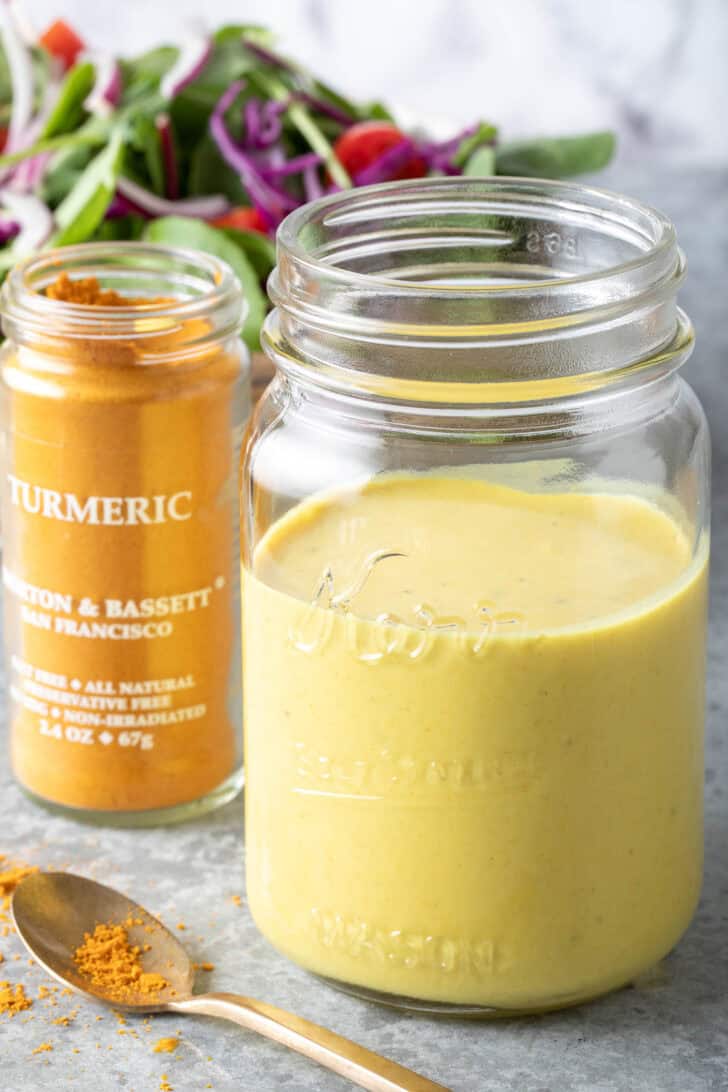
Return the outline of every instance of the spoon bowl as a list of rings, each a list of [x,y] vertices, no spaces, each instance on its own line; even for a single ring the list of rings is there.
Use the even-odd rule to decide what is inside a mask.
[[[13,893],[12,914],[19,936],[35,960],[57,981],[116,1009],[140,1014],[162,1012],[204,1015],[227,1019],[291,1048],[371,1092],[448,1092],[448,1089],[329,1030],[265,1002],[229,993],[193,994],[194,968],[188,955],[176,937],[142,907],[114,889],[71,873],[39,872],[28,876]],[[123,924],[131,943],[140,946],[144,971],[159,973],[169,985],[152,996],[142,994],[127,996],[122,1001],[84,976],[74,962],[74,953],[98,924]]]
[[[175,936],[143,908],[114,889],[80,876],[59,872],[39,872],[31,875],[16,890],[12,904],[13,919],[20,938],[40,965],[59,982],[120,1010],[147,1013],[158,1011],[168,1002],[192,996],[194,969],[187,952]],[[143,957],[144,970],[161,974],[168,984],[152,998],[141,993],[121,1000],[81,974],[73,959],[74,952],[84,941],[85,934],[92,933],[98,924],[108,922],[124,924],[131,945],[149,946]]]

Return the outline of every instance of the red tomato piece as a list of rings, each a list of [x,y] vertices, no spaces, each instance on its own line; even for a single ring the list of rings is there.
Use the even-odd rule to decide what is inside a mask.
[[[365,121],[354,124],[341,135],[334,144],[334,152],[344,168],[353,177],[379,159],[383,154],[402,142],[406,137],[394,124],[384,121]],[[427,173],[427,165],[421,157],[414,153],[412,157],[391,176],[392,180],[421,177]]]
[[[4,148],[7,140],[8,130],[6,127],[0,127],[0,153]]]
[[[257,208],[251,207],[236,207],[210,221],[212,225],[218,227],[227,227],[242,230],[250,230],[268,234],[268,227],[264,218]]]
[[[85,43],[64,20],[58,19],[48,26],[39,39],[39,44],[49,53],[60,60],[65,71],[73,66],[80,52],[85,49]]]

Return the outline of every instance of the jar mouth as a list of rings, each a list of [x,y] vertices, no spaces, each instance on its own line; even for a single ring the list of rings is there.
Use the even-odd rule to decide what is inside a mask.
[[[395,377],[410,383],[489,384],[559,380],[623,369],[668,351],[671,342],[685,342],[675,297],[686,266],[670,221],[651,207],[609,191],[566,182],[502,177],[481,179],[462,177],[393,182],[334,194],[296,210],[283,221],[278,231],[278,263],[268,285],[276,310],[266,324],[263,343],[283,368],[312,364],[321,382],[379,387]]]
[[[176,353],[231,336],[240,330],[246,309],[239,284],[231,268],[221,259],[195,250],[132,242],[80,244],[51,250],[25,260],[16,265],[6,279],[1,292],[2,327],[6,336],[22,344],[52,336],[64,339],[143,340],[152,345],[162,335],[175,334]],[[111,289],[129,298],[129,303],[110,306],[91,305],[48,297],[44,292],[63,273],[72,280],[95,277],[103,289]]]
[[[517,178],[470,179],[460,176],[427,180],[416,179],[376,185],[334,194],[299,208],[284,219],[278,231],[278,243],[286,255],[343,283],[375,285],[420,294],[430,294],[435,287],[449,298],[516,294],[565,287],[630,273],[667,255],[669,266],[674,265],[676,237],[673,225],[662,213],[645,204],[612,191],[560,181]],[[504,276],[503,283],[449,283],[445,280],[429,281],[399,273],[393,276],[395,256],[417,243],[418,220],[437,217],[441,246],[473,244],[485,249],[484,262],[494,276]],[[622,258],[606,254],[598,268],[576,267],[579,256],[575,231],[585,226],[625,247]],[[533,278],[509,279],[503,262],[493,263],[490,249],[512,252],[519,242],[525,242],[527,264],[532,267]],[[531,238],[523,240],[524,223],[530,219],[545,224],[551,211],[568,212],[569,226],[538,234],[531,227]],[[374,269],[360,271],[351,265],[377,256],[386,257],[393,268],[389,273]],[[379,220],[379,240],[373,231],[359,232],[375,219]],[[545,270],[533,256],[553,259]],[[495,225],[491,218],[500,215],[504,222]],[[466,203],[468,223],[463,223]],[[478,229],[476,218],[485,218]]]

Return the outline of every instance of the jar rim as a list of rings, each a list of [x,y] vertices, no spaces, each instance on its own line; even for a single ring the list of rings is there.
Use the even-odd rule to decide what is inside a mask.
[[[208,319],[207,337],[200,337],[199,329],[193,339],[195,347],[224,339],[239,331],[248,308],[233,269],[223,259],[191,249],[136,242],[92,242],[48,250],[20,261],[10,272],[0,294],[3,330],[7,337],[22,343],[41,338],[124,340],[132,336],[137,340],[158,338],[161,322],[167,330],[181,330],[197,319]],[[138,293],[130,303],[110,306],[72,302],[49,297],[44,290],[63,272],[73,278],[96,277],[107,287]],[[182,337],[176,347],[184,351],[186,339]]]
[[[391,182],[329,195],[292,212],[278,228],[277,264],[267,284],[274,309],[263,326],[262,345],[282,370],[323,386],[403,400],[451,401],[538,400],[559,389],[589,390],[637,366],[670,369],[682,363],[692,347],[692,329],[677,308],[677,291],[685,273],[685,261],[669,218],[641,202],[608,190],[571,182],[510,177],[476,178],[460,176]]]
[[[480,198],[489,194],[498,197],[516,191],[531,197],[556,198],[591,198],[595,207],[612,208],[637,217],[653,228],[653,237],[647,248],[635,257],[599,270],[549,279],[537,279],[504,285],[485,284],[471,285],[438,284],[438,289],[448,295],[494,295],[565,286],[599,280],[645,266],[666,251],[674,250],[677,241],[674,226],[668,217],[650,205],[610,189],[561,180],[497,176],[490,178],[469,178],[465,176],[454,176],[386,182],[335,193],[305,204],[287,215],[278,228],[277,243],[287,254],[313,269],[317,269],[344,282],[375,284],[431,294],[432,285],[416,281],[359,272],[334,265],[312,254],[300,240],[302,232],[319,217],[325,227],[333,221],[332,213],[337,213],[340,221],[350,209],[358,216],[384,208],[399,197],[406,199],[409,193],[456,194],[467,199],[471,194]]]

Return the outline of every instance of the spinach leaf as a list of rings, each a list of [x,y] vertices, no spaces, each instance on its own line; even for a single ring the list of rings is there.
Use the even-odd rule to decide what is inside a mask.
[[[92,159],[67,195],[54,212],[58,230],[52,240],[53,245],[59,246],[84,241],[90,237],[99,225],[114,194],[123,159],[125,134],[122,128],[115,128],[105,148]]]
[[[257,273],[241,248],[224,232],[196,219],[172,216],[160,218],[149,223],[144,234],[146,241],[173,246],[192,248],[206,252],[223,259],[230,265],[240,282],[247,305],[247,313],[241,335],[252,350],[259,349],[259,332],[266,310],[266,301],[260,286]]]
[[[468,159],[463,169],[463,174],[468,176],[483,177],[488,177],[493,176],[496,172],[496,148],[485,145],[476,150]]]
[[[219,99],[231,83],[243,78],[260,65],[258,59],[243,49],[239,39],[223,39],[215,45],[211,56],[197,78],[181,90],[170,105],[170,114],[182,142],[197,143],[207,130],[210,116]]]
[[[272,270],[276,261],[276,249],[273,240],[259,232],[234,228],[222,228],[223,233],[244,252],[261,281],[265,280]]]
[[[94,85],[95,75],[95,67],[89,62],[83,62],[74,66],[67,74],[60,89],[58,97],[41,133],[40,139],[46,139],[76,129],[86,115],[83,103]]]
[[[206,195],[212,193],[223,193],[233,205],[249,205],[250,198],[241,181],[239,176],[222,157],[212,137],[207,132],[195,147],[189,161],[187,191],[188,195]]]
[[[87,145],[77,145],[63,148],[52,156],[41,183],[40,195],[46,204],[54,208],[64,199],[76,183],[93,156],[95,150]]]
[[[142,236],[147,222],[143,217],[134,214],[102,221],[92,237],[96,241],[116,241],[139,240]]]
[[[151,183],[151,189],[160,196],[165,194],[165,170],[160,139],[154,120],[145,112],[139,112],[131,119],[129,125],[129,143],[131,148],[141,159],[145,174]],[[144,177],[140,177],[140,185],[149,185]]]
[[[272,45],[275,37],[271,31],[259,24],[229,24],[221,27],[214,33],[213,40],[215,44],[225,44],[232,41],[240,45],[243,38],[249,38],[253,41],[262,45]]]
[[[172,66],[178,55],[178,48],[171,46],[162,46],[145,53],[133,59],[120,61],[122,74],[123,91],[121,105],[137,104],[147,96],[158,90],[161,79]]]
[[[484,147],[491,151],[497,135],[497,128],[490,123],[480,122],[475,132],[464,138],[461,142],[453,158],[454,165],[464,167],[473,156]],[[489,173],[493,173],[492,169]]]
[[[381,120],[396,123],[392,113],[385,104],[379,101],[373,101],[363,105],[359,109],[359,115],[362,120]]]
[[[582,135],[558,138],[543,138],[500,145],[496,150],[496,170],[498,174],[551,178],[560,178],[600,169],[607,165],[613,156],[616,144],[615,133],[606,131]]]

